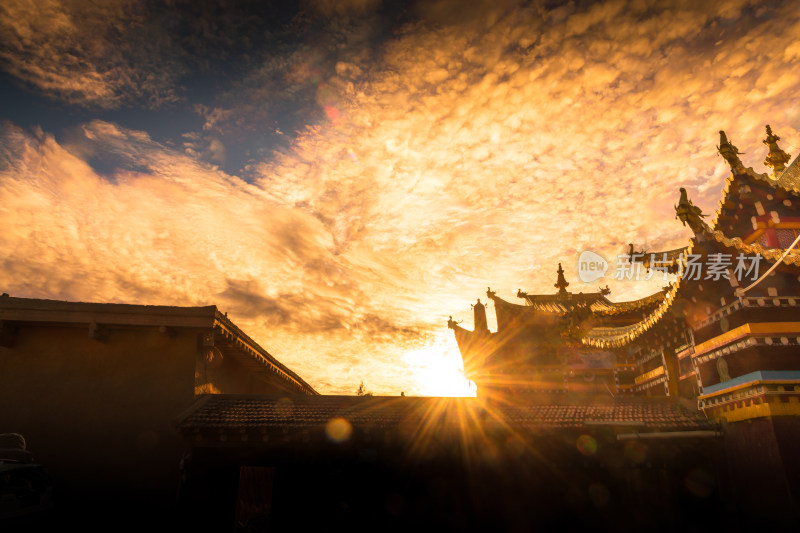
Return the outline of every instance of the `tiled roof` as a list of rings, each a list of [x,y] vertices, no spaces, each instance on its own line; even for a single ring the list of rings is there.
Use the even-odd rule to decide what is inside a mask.
[[[614,302],[609,300],[601,293],[576,293],[541,295],[534,295],[523,293],[526,301],[526,309],[547,313],[552,313],[562,315],[578,306],[589,305],[594,313],[604,315],[614,315],[634,311],[645,310],[652,307],[659,302],[663,296],[663,290],[652,295],[633,301]]]
[[[590,305],[593,310],[598,306],[605,308],[608,301],[599,293],[581,293],[575,294],[568,292],[564,294],[533,295],[525,294],[526,306],[538,311],[562,314],[578,306]]]
[[[11,297],[5,294],[0,299],[0,319],[29,322],[84,323],[94,322],[112,325],[143,326],[154,325],[176,327],[209,327],[213,325],[215,317],[219,313],[216,306],[186,307],[151,305],[139,305],[112,303],[94,303]]]
[[[540,319],[544,317],[559,318],[583,305],[589,305],[594,315],[601,318],[610,317],[639,321],[643,313],[648,313],[657,308],[667,294],[664,290],[635,301],[612,302],[599,293],[575,294],[569,293],[565,295],[525,295],[526,305],[514,304],[496,296],[492,296],[498,316],[498,330],[506,329],[511,323],[541,323]]]
[[[475,398],[315,396],[283,398],[261,396],[223,395],[208,395],[198,400],[176,423],[182,432],[209,430],[216,431],[243,431],[252,430],[322,428],[333,418],[344,418],[356,429],[390,429],[398,427],[438,426],[465,427],[496,423],[515,429],[528,430],[555,428],[576,428],[599,425],[633,427],[645,431],[708,429],[712,425],[700,412],[688,408],[669,398],[615,397],[606,396],[586,399],[565,397],[517,406],[489,406]]]
[[[648,316],[633,324],[616,327],[594,327],[580,341],[585,345],[605,349],[623,346],[637,338],[656,324],[666,313],[672,304],[679,289],[685,260],[679,264],[678,279],[672,283],[667,291],[655,294],[660,295],[660,302]],[[691,253],[692,247],[690,246],[687,253]]]
[[[665,291],[663,290],[637,300],[618,302],[608,302],[609,306],[608,309],[603,309],[596,311],[600,314],[604,314],[611,315],[625,313],[631,311],[642,311],[648,308],[653,308],[662,301],[665,295]]]

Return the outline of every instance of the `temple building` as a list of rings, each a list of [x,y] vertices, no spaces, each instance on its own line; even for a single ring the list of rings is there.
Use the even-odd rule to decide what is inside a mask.
[[[246,395],[215,395],[202,398],[177,422],[191,455],[185,485],[186,503],[209,523],[225,524],[235,514],[242,523],[264,523],[288,529],[309,505],[322,510],[305,525],[322,528],[355,523],[391,523],[402,529],[424,523],[433,528],[467,530],[584,527],[625,530],[797,528],[800,458],[793,450],[800,427],[796,392],[798,323],[794,313],[799,273],[784,230],[795,230],[797,160],[787,168],[774,134],[767,130],[774,175],[760,175],[737,164],[736,150],[723,135],[719,151],[733,164],[720,210],[710,223],[682,189],[676,209],[677,219],[691,227],[695,236],[685,247],[655,254],[636,253],[631,245],[627,259],[631,268],[671,273],[674,280],[652,295],[634,301],[612,302],[607,286],[588,292],[573,291],[562,264],[557,267],[553,294],[516,293],[521,303],[506,301],[489,288],[486,293],[496,312],[497,331],[490,331],[484,302],[473,304],[473,331],[448,320],[464,360],[465,374],[478,385],[478,398],[411,398],[316,396],[281,398]],[[333,500],[323,487],[339,487]],[[228,498],[228,511],[216,504]]]
[[[519,290],[517,295],[525,304],[517,304],[501,299],[490,288],[486,294],[494,303],[498,329],[494,334],[488,330],[485,305],[479,301],[473,307],[476,328],[471,333],[451,320],[448,326],[453,329],[464,360],[465,374],[478,385],[478,395],[484,398],[512,402],[551,393],[592,394],[609,394],[630,388],[628,376],[635,370],[632,358],[620,357],[612,350],[587,346],[580,341],[590,327],[601,324],[611,327],[626,327],[639,321],[658,306],[664,296],[663,291],[639,300],[626,302],[612,302],[606,296],[610,293],[606,287],[594,292],[574,294],[568,291],[563,269],[559,263],[556,295],[531,295]]]
[[[800,157],[787,166],[790,158],[778,145],[779,138],[767,125],[765,143],[769,150],[764,163],[773,171],[763,175],[743,166],[737,149],[721,131],[718,151],[731,167],[717,211],[709,220],[681,188],[675,216],[695,234],[684,248],[654,253],[636,253],[632,244],[627,257],[631,269],[656,270],[676,275],[666,288],[648,297],[630,302],[610,302],[605,291],[573,294],[559,264],[555,294],[532,295],[519,291],[523,304],[509,303],[488,290],[497,315],[497,332],[488,331],[484,305],[478,301],[474,306],[474,331],[469,331],[449,320],[464,360],[465,373],[478,384],[478,394],[502,403],[561,402],[558,398],[604,394],[617,398],[639,396],[667,398],[691,406],[721,427],[731,480],[745,509],[778,512],[796,508],[800,499],[800,459],[795,446],[800,434],[800,252],[796,248],[800,233]]]
[[[311,386],[249,337],[215,306],[185,307],[87,303],[11,297],[5,293],[0,298],[0,433],[12,432],[22,435],[33,457],[53,479],[58,522],[77,520],[83,526],[106,524],[101,520],[149,520],[173,510],[181,479],[180,464],[185,448],[173,420],[205,394],[318,395]],[[0,511],[0,530],[6,515],[31,498],[25,497],[18,502],[3,490]]]
[[[721,132],[719,152],[731,166],[719,210],[709,220],[681,188],[675,216],[694,233],[684,248],[656,253],[636,253],[632,244],[626,257],[629,268],[672,273],[673,281],[651,296],[627,302],[613,302],[607,287],[580,293],[559,263],[552,294],[517,293],[517,304],[486,290],[497,317],[497,331],[490,331],[484,302],[476,301],[472,331],[449,319],[468,375],[478,385],[478,398],[453,398],[319,395],[308,383],[251,339],[217,308],[96,304],[0,297],[0,432],[23,433],[37,459],[59,484],[57,526],[71,522],[105,530],[118,520],[197,531],[343,530],[349,528],[475,530],[589,529],[635,531],[797,529],[800,524],[800,454],[795,452],[800,432],[800,255],[793,249],[800,238],[800,162],[790,160],[767,127],[769,176],[744,168],[733,145]],[[22,499],[0,489],[1,513]],[[168,520],[156,519],[153,510],[165,510]]]

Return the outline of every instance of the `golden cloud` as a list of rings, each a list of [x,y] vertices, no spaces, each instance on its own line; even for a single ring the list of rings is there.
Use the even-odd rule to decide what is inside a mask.
[[[1,283],[16,295],[187,305],[219,303],[258,340],[324,392],[352,392],[362,379],[373,392],[436,392],[422,377],[436,365],[424,366],[424,357],[437,358],[425,346],[454,346],[444,325],[447,315],[471,323],[469,306],[489,285],[510,300],[518,288],[541,293],[553,292],[556,264],[571,265],[586,248],[613,260],[631,241],[650,250],[684,245],[689,233],[674,218],[672,206],[681,185],[706,212],[713,212],[728,168],[715,152],[718,129],[725,129],[743,152],[747,163],[761,171],[763,126],[770,122],[788,153],[800,153],[800,121],[797,40],[800,18],[790,3],[765,10],[735,1],[689,7],[668,3],[620,2],[557,9],[504,5],[480,23],[470,15],[450,21],[443,3],[426,19],[407,27],[385,45],[380,61],[357,69],[332,69],[320,101],[330,118],[299,133],[288,150],[250,165],[245,181],[151,140],[147,135],[99,121],[85,125],[86,142],[120,160],[120,171],[99,176],[76,150],[59,145],[52,137],[31,135],[10,127],[3,141],[6,158],[0,194],[4,219],[13,221],[0,238],[5,257]],[[642,296],[664,285],[660,280],[640,285],[606,280],[616,300]],[[594,291],[598,287],[581,285],[567,267],[572,291]],[[250,108],[267,95],[250,93],[242,108]]]

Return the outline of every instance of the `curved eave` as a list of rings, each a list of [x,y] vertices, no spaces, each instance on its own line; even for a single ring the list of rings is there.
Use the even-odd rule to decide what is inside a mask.
[[[628,344],[653,327],[666,313],[674,301],[681,284],[684,270],[686,266],[686,257],[690,256],[695,243],[691,243],[687,248],[686,256],[679,263],[678,278],[664,294],[663,299],[656,309],[644,319],[634,324],[618,327],[597,327],[590,330],[581,340],[584,345],[599,348],[618,348]],[[783,255],[786,250],[774,248],[766,248],[756,244],[746,244],[739,237],[730,238],[726,236],[719,230],[713,230],[708,226],[704,225],[703,234],[713,241],[732,251],[738,251],[748,255],[760,255],[769,263],[776,263]],[[782,263],[800,267],[800,251],[791,250]]]
[[[612,303],[599,293],[570,293],[564,294],[538,295],[525,295],[526,305],[520,307],[527,309],[547,313],[564,315],[562,314],[578,305],[591,305],[593,309],[597,306],[603,307],[612,305]]]
[[[507,335],[528,328],[540,328],[552,326],[558,323],[560,317],[564,316],[564,312],[559,310],[554,304],[551,304],[552,312],[545,311],[533,306],[521,305],[508,302],[496,296],[492,296],[494,304],[497,321],[497,334]]]
[[[465,329],[458,325],[454,325],[450,327],[453,329],[457,344],[462,354],[463,355],[469,348],[473,338],[474,332]]]
[[[722,197],[712,219],[708,225],[712,228],[716,228],[719,222],[725,204],[729,201],[729,197],[731,194],[731,187],[737,176],[734,172],[731,172],[725,180],[722,193]],[[752,168],[747,170],[752,171]]]
[[[660,294],[662,299],[655,310],[642,320],[631,325],[616,327],[599,327],[593,328],[580,340],[583,344],[591,347],[605,349],[622,347],[628,344],[656,325],[667,312],[674,301],[680,285],[686,261],[682,259],[679,263],[678,279],[673,283],[667,291],[660,293],[650,296],[656,300]],[[691,252],[693,245],[691,243],[687,248],[687,257]]]
[[[513,303],[505,300],[493,294],[490,297],[496,306],[499,303],[504,306],[521,312],[530,312],[535,311],[534,306],[530,305],[522,305]]]
[[[621,302],[610,302],[611,306],[607,309],[597,311],[596,314],[603,316],[612,316],[629,312],[638,311],[648,307],[657,305],[664,297],[667,292],[662,290],[640,299],[636,300]]]
[[[785,253],[785,249],[773,248],[766,248],[756,243],[748,244],[744,243],[739,237],[730,238],[726,236],[719,230],[712,230],[706,227],[704,234],[723,246],[733,251],[738,251],[748,255],[759,255],[769,262],[774,263],[778,261]],[[796,249],[790,251],[786,256],[782,263],[796,266],[800,266],[800,252]]]
[[[609,300],[602,295],[598,295],[596,299],[590,303],[590,309],[596,316],[615,316],[644,310],[657,304],[664,295],[664,291],[660,291],[640,299],[620,302],[614,302]],[[538,313],[543,315],[562,316],[580,303],[586,302],[572,301],[568,298],[558,299],[539,300],[535,299],[531,300],[531,296],[527,296],[528,305],[521,306],[501,300],[502,304],[511,307],[516,311],[527,314]],[[587,296],[578,294],[572,296]]]
[[[491,297],[495,305],[495,309],[498,331],[503,329],[516,319],[521,320],[521,322],[525,322],[540,314],[548,314],[535,306],[531,306],[515,304],[502,299],[493,294]],[[554,306],[552,314],[557,314]]]

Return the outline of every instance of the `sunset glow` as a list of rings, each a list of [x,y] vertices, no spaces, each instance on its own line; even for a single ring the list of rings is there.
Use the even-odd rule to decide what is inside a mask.
[[[446,335],[439,335],[430,345],[420,349],[407,352],[403,358],[404,363],[416,372],[415,380],[418,385],[419,394],[431,396],[476,396],[475,384],[466,378],[463,372],[463,362],[457,347]]]
[[[580,283],[574,267],[581,250],[593,250],[612,262],[630,243],[647,250],[682,247],[692,232],[673,218],[680,186],[705,213],[714,213],[729,168],[715,149],[722,128],[741,150],[744,164],[764,172],[764,125],[770,123],[793,158],[800,150],[800,12],[794,2],[597,1],[547,7],[553,3],[425,1],[405,5],[376,1],[311,1],[291,12],[272,7],[206,10],[190,4],[162,8],[139,2],[10,1],[0,11],[0,86],[3,90],[0,138],[1,291],[17,297],[188,306],[215,305],[260,344],[322,393],[353,394],[361,381],[375,394],[474,396],[447,321],[448,316],[472,329],[472,305],[490,287],[510,302],[518,290],[552,294],[557,263],[563,263],[572,292],[588,292],[609,284],[612,300],[639,298],[661,288],[663,281]]]

